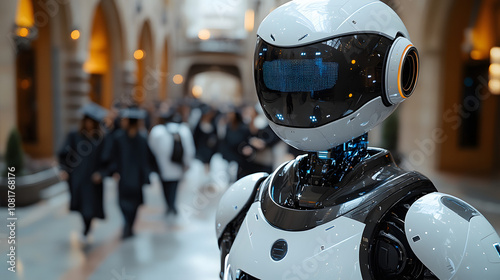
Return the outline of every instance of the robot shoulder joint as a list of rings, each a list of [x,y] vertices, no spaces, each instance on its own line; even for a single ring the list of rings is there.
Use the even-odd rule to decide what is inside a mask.
[[[487,279],[495,279],[500,273],[500,238],[489,222],[472,206],[456,197],[440,193],[432,193],[422,197],[410,206],[405,221],[405,231],[407,240],[415,254],[425,266],[431,270],[439,279],[474,279],[478,278]]]
[[[227,225],[237,218],[242,211],[251,203],[255,195],[255,192],[258,187],[260,182],[269,175],[266,173],[254,173],[256,174],[249,175],[239,180],[230,187],[224,194],[220,200],[216,215],[216,230],[217,238],[220,239]]]

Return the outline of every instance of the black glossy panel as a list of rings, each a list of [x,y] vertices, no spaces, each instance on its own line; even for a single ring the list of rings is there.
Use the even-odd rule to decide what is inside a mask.
[[[385,78],[384,68],[386,57],[392,45],[392,40],[377,34],[356,34],[331,39],[309,45],[292,48],[282,48],[271,45],[259,38],[257,44],[255,56],[255,82],[259,99],[267,117],[275,123],[284,126],[305,128],[316,127],[335,121],[352,113],[371,100],[379,96],[383,96],[383,82]]]

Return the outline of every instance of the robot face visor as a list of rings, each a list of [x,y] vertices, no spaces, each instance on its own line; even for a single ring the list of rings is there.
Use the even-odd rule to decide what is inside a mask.
[[[384,63],[393,41],[381,35],[375,34],[358,34],[334,38],[325,41],[303,46],[291,48],[276,47],[259,38],[257,44],[255,56],[255,79],[259,100],[268,118],[276,124],[289,127],[308,128],[318,127],[347,116],[375,98],[383,95]]]

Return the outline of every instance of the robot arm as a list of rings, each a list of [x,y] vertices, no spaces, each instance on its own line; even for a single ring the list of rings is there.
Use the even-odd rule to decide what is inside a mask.
[[[233,242],[249,207],[252,203],[259,185],[264,179],[268,177],[268,173],[257,173],[245,177],[233,184],[224,194],[220,200],[216,215],[216,233],[221,254],[221,279],[223,275],[225,259],[231,248]]]
[[[243,210],[251,201],[255,195],[255,190],[259,183],[269,175],[266,173],[255,173],[239,180],[230,187],[223,195],[219,203],[216,216],[216,230],[217,238],[220,240],[226,228]]]
[[[405,228],[406,237],[413,251],[423,264],[428,268],[440,279],[500,279],[500,237],[486,219],[474,208],[460,199],[440,193],[432,193],[424,196],[412,204],[406,215]]]

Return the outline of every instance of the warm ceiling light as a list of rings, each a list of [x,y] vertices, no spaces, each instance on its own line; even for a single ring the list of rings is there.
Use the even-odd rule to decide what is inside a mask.
[[[136,60],[140,60],[144,58],[145,54],[143,50],[139,49],[135,51],[134,52],[134,57]]]
[[[80,31],[76,29],[72,31],[70,35],[73,40],[76,40],[80,38]]]
[[[492,80],[490,80],[489,83],[488,82],[490,92],[494,94],[500,94],[500,80],[494,79]]]
[[[176,85],[177,83],[178,85],[183,83],[184,79],[182,75],[178,74],[173,77],[173,81]]]
[[[203,90],[201,86],[197,85],[192,88],[192,93],[195,98],[200,98],[202,95],[203,94]]]
[[[28,27],[33,27],[35,23],[35,19],[33,5],[35,1],[29,0],[18,0],[16,1],[11,1],[13,2],[17,2],[17,10],[15,18],[15,24],[18,26]]]
[[[470,57],[474,60],[481,60],[482,58],[483,57],[481,52],[477,50],[473,50],[472,52],[471,50]]]
[[[25,90],[29,88],[31,85],[31,81],[28,79],[22,79],[20,85],[21,85],[21,89]]]
[[[500,47],[494,47],[490,50],[491,62],[494,63],[500,63]]]
[[[489,72],[492,77],[496,77],[500,78],[500,64],[494,63],[496,64],[491,64],[489,68]]]
[[[29,29],[25,27],[21,27],[17,29],[17,35],[21,37],[27,37],[29,34]]]
[[[201,40],[206,40],[210,39],[211,35],[210,31],[207,29],[204,29],[200,30],[198,34],[198,38]]]
[[[245,13],[244,26],[245,30],[249,32],[253,31],[254,27],[255,18],[255,14],[254,10],[247,10]]]

